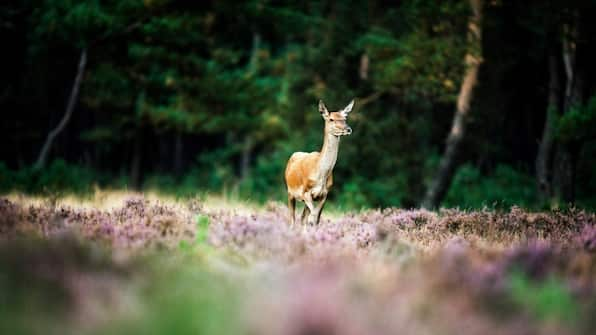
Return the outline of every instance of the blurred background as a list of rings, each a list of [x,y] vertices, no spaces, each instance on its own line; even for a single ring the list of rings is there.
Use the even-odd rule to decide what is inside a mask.
[[[22,0],[3,4],[0,10],[0,33],[4,42],[1,66],[0,103],[3,119],[0,125],[0,191],[86,193],[97,187],[154,190],[182,196],[205,192],[230,194],[257,201],[284,200],[283,169],[292,151],[318,151],[322,143],[323,122],[315,106],[322,98],[330,109],[340,109],[355,97],[357,103],[349,121],[354,133],[342,140],[335,172],[334,202],[346,208],[459,206],[464,208],[524,206],[534,209],[572,205],[596,209],[596,74],[594,45],[596,5],[593,1],[442,1],[420,0],[396,1],[214,1],[120,0],[116,1]]]

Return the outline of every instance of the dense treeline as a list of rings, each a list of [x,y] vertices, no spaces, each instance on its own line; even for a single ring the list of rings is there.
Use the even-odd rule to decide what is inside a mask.
[[[447,191],[432,204],[471,206],[516,204],[530,206],[575,202],[582,206],[596,206],[596,130],[596,54],[588,47],[595,42],[594,1],[440,1],[412,0],[396,2],[368,1],[297,2],[293,1],[114,1],[28,0],[4,5],[0,10],[0,30],[4,39],[0,104],[4,120],[1,124],[0,186],[4,191],[16,188],[30,191],[87,182],[167,189],[180,193],[210,190],[237,190],[256,199],[278,198],[283,194],[282,173],[291,151],[317,151],[322,142],[322,121],[315,105],[321,97],[330,108],[341,108],[354,96],[357,104],[349,122],[355,133],[343,140],[335,172],[337,188],[332,195],[346,206],[418,206],[435,179],[446,178]],[[466,116],[455,122],[473,55],[479,67]],[[456,126],[466,129],[454,152],[445,149]],[[444,160],[452,152],[452,173],[441,173]],[[482,38],[471,39],[470,24],[476,22]],[[46,157],[41,153],[45,143],[48,148]],[[475,14],[474,3],[482,10]]]

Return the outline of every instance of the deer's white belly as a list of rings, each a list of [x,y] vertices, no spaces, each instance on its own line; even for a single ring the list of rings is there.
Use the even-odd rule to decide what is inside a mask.
[[[287,192],[295,198],[304,201],[304,199],[308,197],[307,195],[310,195],[310,198],[315,199],[319,198],[327,194],[329,192],[326,188],[326,181],[319,180],[309,189],[304,188],[306,187],[301,187],[289,190]]]

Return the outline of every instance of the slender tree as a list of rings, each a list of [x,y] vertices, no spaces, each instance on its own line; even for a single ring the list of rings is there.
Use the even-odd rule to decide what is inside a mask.
[[[583,75],[578,65],[578,53],[583,45],[581,45],[581,40],[580,13],[575,10],[571,16],[571,22],[563,26],[562,54],[565,71],[566,79],[563,108],[563,116],[575,109],[580,108],[583,102]],[[560,140],[557,144],[554,162],[554,171],[553,182],[554,196],[559,200],[569,203],[574,202],[575,194],[574,176],[575,172],[575,163],[577,159],[578,147],[571,143],[564,143]]]
[[[551,176],[550,165],[554,142],[554,127],[558,113],[559,99],[559,81],[556,51],[556,48],[550,48],[549,57],[549,77],[548,100],[544,126],[535,164],[538,195],[543,202],[551,198],[552,194]]]
[[[465,56],[466,69],[459,93],[455,112],[450,132],[447,138],[445,151],[440,162],[438,171],[430,186],[427,190],[422,206],[426,208],[433,208],[438,206],[448,191],[456,166],[456,160],[458,152],[466,130],[466,122],[470,111],[470,107],[477,81],[479,68],[482,62],[482,0],[470,0],[471,12],[468,25],[468,37],[469,49]]]
[[[80,88],[87,61],[87,50],[83,49],[81,53],[77,72],[69,98],[65,112],[59,124],[51,131],[50,131],[34,165],[35,169],[40,169],[45,166],[53,141],[64,129],[68,123],[71,117],[78,98]]]

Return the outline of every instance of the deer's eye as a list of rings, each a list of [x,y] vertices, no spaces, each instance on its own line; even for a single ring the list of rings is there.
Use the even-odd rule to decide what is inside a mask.
[[[330,119],[331,122],[334,122],[334,119]]]

